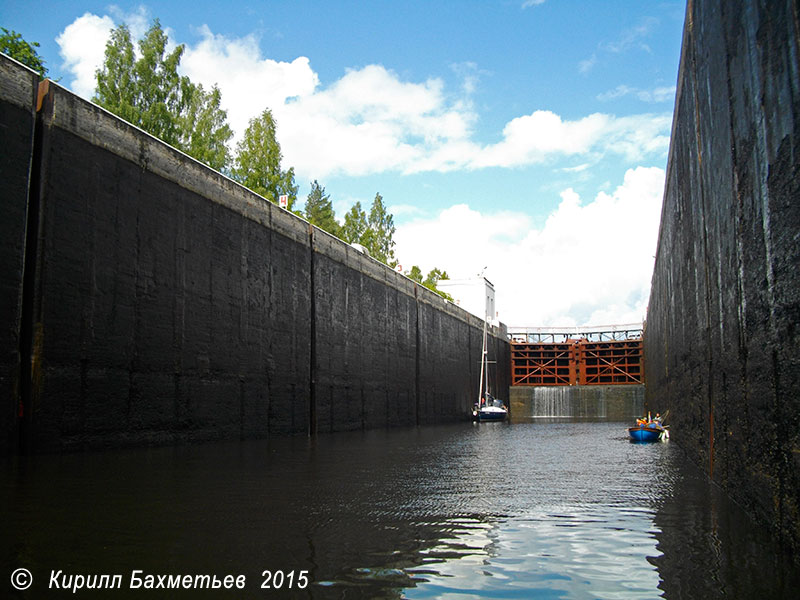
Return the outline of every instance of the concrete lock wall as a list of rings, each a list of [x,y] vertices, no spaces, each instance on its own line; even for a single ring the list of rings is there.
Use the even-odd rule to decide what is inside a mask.
[[[38,116],[34,109],[36,78],[22,66],[0,56],[3,80],[0,118],[4,126],[4,149],[14,160],[3,161],[3,197],[4,221],[2,279],[4,304],[2,342],[3,447],[12,452],[17,442],[30,451],[211,439],[231,439],[436,422],[467,417],[477,388],[482,322],[392,270],[52,82],[44,82]],[[493,329],[493,352],[503,373],[508,372],[509,346],[501,330]],[[33,164],[31,185],[25,177]]]
[[[28,194],[32,161],[36,96],[38,84],[38,75],[12,60],[0,56],[0,77],[2,97],[0,104],[0,145],[3,155],[0,161],[0,241],[0,342],[0,395],[4,400],[0,408],[0,448],[7,448],[15,442],[22,363],[20,359],[21,328],[23,317],[22,293],[25,252]]]
[[[786,545],[800,550],[800,300],[800,73],[797,3],[789,0],[755,1],[694,0],[687,10],[659,242],[645,333],[647,404],[653,410],[671,410],[672,435],[737,501],[774,528]]]

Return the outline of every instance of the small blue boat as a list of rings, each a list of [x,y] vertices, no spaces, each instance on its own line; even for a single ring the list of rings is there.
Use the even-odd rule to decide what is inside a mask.
[[[643,418],[637,419],[637,425],[628,429],[629,435],[632,441],[641,442],[653,442],[668,439],[669,435],[667,427],[662,424],[663,418],[658,414],[655,419],[650,419],[650,413],[648,413],[647,418]]]
[[[629,435],[633,441],[642,442],[653,442],[661,439],[662,434],[665,430],[663,428],[659,428],[646,426],[640,426],[638,427],[632,427],[628,429]]]

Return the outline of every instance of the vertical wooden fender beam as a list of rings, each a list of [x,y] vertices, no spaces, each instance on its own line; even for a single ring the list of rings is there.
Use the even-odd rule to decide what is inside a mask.
[[[309,408],[308,417],[309,421],[308,430],[308,434],[314,436],[317,432],[316,381],[317,367],[316,312],[315,279],[315,243],[314,228],[309,222],[308,226],[310,273],[309,272],[310,290],[310,299],[309,297],[310,313],[309,317],[310,321],[309,382]]]
[[[42,113],[50,88],[50,80],[40,81],[37,91],[32,160],[29,183],[24,268],[22,290],[22,318],[20,328],[20,390],[18,412],[18,440],[20,453],[26,454],[32,451],[32,443],[35,405],[40,388],[44,329],[41,320],[41,295],[39,290],[41,225],[40,213],[41,191],[43,130]]]

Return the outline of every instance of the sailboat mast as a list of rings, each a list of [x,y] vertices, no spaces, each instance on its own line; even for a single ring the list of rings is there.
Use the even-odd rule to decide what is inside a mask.
[[[486,398],[488,403],[489,382],[488,353],[488,331],[487,333],[488,326],[485,325],[484,334],[484,352],[483,361],[485,366],[484,383],[484,398]]]
[[[482,341],[481,364],[479,388],[478,403],[480,405],[482,395],[485,399],[484,386],[484,381],[486,385],[488,392],[488,373],[485,372],[486,366],[487,344],[487,321],[484,320],[483,336]]]

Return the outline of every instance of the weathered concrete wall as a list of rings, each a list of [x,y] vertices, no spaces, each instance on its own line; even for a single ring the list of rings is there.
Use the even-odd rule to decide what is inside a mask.
[[[38,86],[38,74],[1,55],[0,56],[0,140],[2,155],[0,162],[0,271],[0,399],[0,448],[12,447],[16,441],[16,423],[20,398],[20,379],[22,364],[20,360],[21,325],[23,316],[22,291],[28,211],[28,193],[33,152],[36,95]]]
[[[800,547],[800,274],[800,65],[798,43],[798,5],[796,1],[693,0],[688,5],[658,250],[645,333],[647,404],[653,410],[671,409],[672,438],[691,452],[706,469],[739,503],[773,527],[788,546]]]
[[[8,279],[8,298],[21,298],[27,319],[15,299],[8,331],[3,331],[4,409],[16,405],[15,394],[22,400],[23,418],[4,416],[8,441],[18,433],[31,451],[132,443],[259,437],[275,434],[337,431],[468,418],[476,387],[482,322],[390,269],[91,104],[48,81],[38,119],[29,221],[37,222],[28,250],[29,267],[23,286],[20,267],[28,187],[21,173],[15,194],[4,194],[3,202],[19,221],[9,235],[22,239],[14,245],[3,243],[3,286]],[[31,369],[15,393],[13,377],[20,373],[18,321],[27,335]],[[504,371],[508,371],[508,344],[499,329],[492,340]],[[31,165],[32,111],[28,109],[28,136],[21,135],[19,155]],[[13,106],[3,85],[3,106]],[[3,61],[18,79],[17,67]]]
[[[308,423],[310,320],[310,249],[308,231],[286,213],[268,206],[237,185],[51,83],[40,114],[42,124],[38,206],[40,226],[37,254],[33,302],[34,372],[26,418],[30,426],[29,443],[36,449],[58,448],[65,445],[217,438],[306,430]]]
[[[537,417],[564,417],[597,418],[622,421],[632,421],[636,416],[641,416],[644,409],[645,385],[589,385],[582,386],[512,386],[510,390],[511,412],[514,420],[522,421]]]

